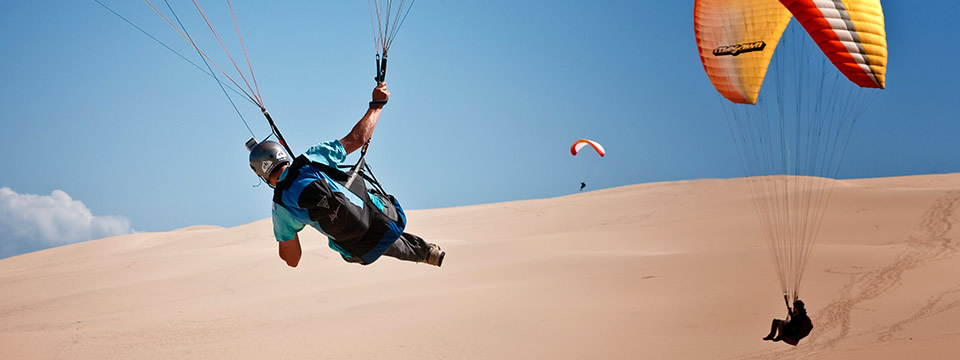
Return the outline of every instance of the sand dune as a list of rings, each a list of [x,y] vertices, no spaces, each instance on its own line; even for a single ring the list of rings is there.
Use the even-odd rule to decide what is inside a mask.
[[[0,359],[440,359],[534,358],[539,359],[956,359],[960,352],[960,226],[960,174],[841,181],[837,184],[801,289],[816,328],[798,347],[762,341],[772,317],[783,317],[785,312],[769,254],[759,235],[756,214],[742,179],[689,181],[635,185],[555,198],[409,212],[409,230],[441,245],[448,253],[442,269],[385,258],[368,267],[344,263],[320,234],[309,229],[300,234],[305,252],[299,268],[287,268],[277,256],[269,219],[233,228],[197,226],[164,233],[142,233],[81,243],[0,260]]]

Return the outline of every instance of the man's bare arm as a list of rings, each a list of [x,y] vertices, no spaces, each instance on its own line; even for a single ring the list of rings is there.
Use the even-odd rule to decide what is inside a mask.
[[[351,153],[362,147],[371,137],[379,118],[382,109],[370,108],[353,128],[350,133],[340,140],[347,154]]]
[[[279,256],[291,267],[297,267],[302,255],[302,251],[298,236],[297,234],[293,240],[278,242],[279,250]]]
[[[364,115],[346,136],[340,140],[340,141],[348,155],[360,148],[370,139],[379,119],[383,104],[388,100],[390,93],[387,91],[385,83],[380,83],[374,90],[372,96],[373,101]],[[379,106],[375,105],[376,102],[382,102]]]

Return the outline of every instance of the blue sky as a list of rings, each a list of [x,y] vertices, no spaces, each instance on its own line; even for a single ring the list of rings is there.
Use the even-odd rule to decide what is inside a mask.
[[[392,96],[374,136],[368,158],[385,186],[410,210],[559,196],[576,192],[583,177],[588,175],[588,190],[659,181],[737,177],[743,174],[721,110],[721,99],[707,79],[698,58],[692,23],[693,1],[417,1],[392,48],[387,80]],[[21,223],[27,207],[64,203],[81,210],[80,222],[94,235],[128,231],[165,231],[197,224],[236,226],[269,217],[271,192],[249,170],[243,143],[251,136],[215,81],[92,1],[51,1],[7,0],[0,3],[0,95],[3,99],[0,187],[21,205],[0,207],[0,227],[9,233]],[[363,113],[374,83],[373,41],[367,1],[292,1],[270,2],[236,0],[233,4],[264,102],[296,152],[317,142],[344,136]],[[853,178],[960,172],[960,121],[955,113],[957,72],[952,71],[953,59],[960,58],[953,21],[960,5],[946,0],[917,5],[902,1],[884,1],[889,56],[886,88],[856,125],[839,176]],[[141,1],[101,0],[196,63],[202,64],[190,45]],[[170,0],[199,44],[223,67],[229,64],[189,1]],[[234,55],[242,58],[227,8],[220,0],[201,2]],[[571,158],[567,147],[582,136],[602,143],[609,153],[603,160]],[[255,105],[235,97],[240,110],[258,138],[270,133]],[[89,223],[120,221],[93,232]],[[55,218],[33,221],[38,224],[57,223]]]

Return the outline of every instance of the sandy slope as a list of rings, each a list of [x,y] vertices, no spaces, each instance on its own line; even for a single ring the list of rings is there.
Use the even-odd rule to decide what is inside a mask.
[[[190,359],[494,358],[765,359],[956,359],[960,354],[960,226],[960,174],[844,181],[837,186],[805,279],[803,293],[817,328],[798,348],[761,341],[772,317],[783,317],[784,311],[768,252],[758,234],[756,215],[742,180],[706,180],[638,185],[548,199],[410,212],[409,230],[441,244],[448,253],[443,269],[385,258],[368,267],[344,263],[314,230],[301,233],[306,252],[299,268],[287,268],[276,255],[269,219],[230,229],[200,226],[164,233],[145,233],[98,240],[0,260],[0,359]]]

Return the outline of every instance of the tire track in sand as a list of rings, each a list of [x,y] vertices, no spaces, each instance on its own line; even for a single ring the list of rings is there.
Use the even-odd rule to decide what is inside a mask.
[[[954,258],[960,248],[960,239],[952,239],[950,233],[955,223],[960,222],[960,191],[948,191],[941,197],[922,215],[920,223],[906,242],[907,248],[897,255],[892,263],[876,268],[867,269],[857,268],[838,270],[830,269],[829,273],[846,274],[850,277],[848,283],[842,287],[838,298],[813,314],[814,330],[797,348],[748,354],[735,358],[740,359],[781,359],[785,356],[792,358],[815,358],[817,354],[835,347],[851,336],[851,313],[857,305],[880,296],[899,287],[906,272],[926,265],[930,263]],[[912,315],[902,319],[891,319],[890,324],[860,333],[852,336],[877,336],[876,342],[892,341],[907,324],[960,307],[960,301],[956,297],[960,292],[960,283],[949,283],[946,279],[943,291],[929,298]]]

